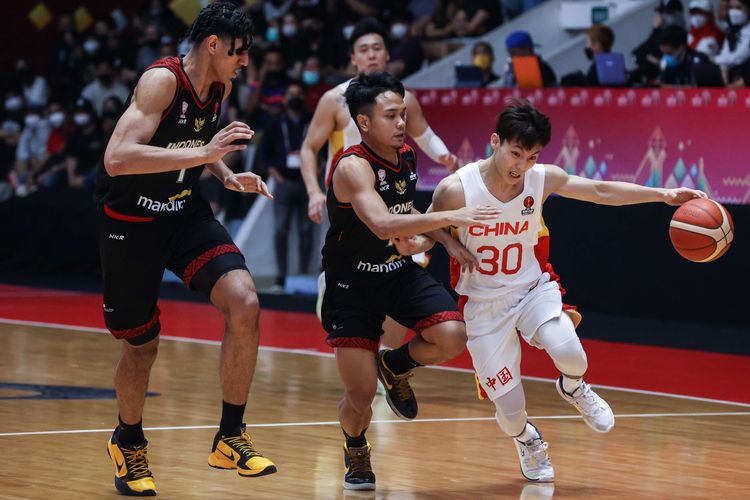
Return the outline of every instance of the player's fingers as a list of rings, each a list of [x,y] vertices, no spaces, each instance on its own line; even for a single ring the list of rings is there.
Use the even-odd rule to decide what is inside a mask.
[[[238,180],[236,176],[231,176],[226,180],[227,187],[234,187],[241,191],[244,191],[245,189],[242,183]]]

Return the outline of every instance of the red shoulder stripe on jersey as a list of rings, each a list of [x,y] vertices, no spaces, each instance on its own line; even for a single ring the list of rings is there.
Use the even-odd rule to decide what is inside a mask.
[[[223,244],[209,249],[189,263],[184,272],[182,278],[186,286],[189,288],[192,280],[197,272],[204,266],[213,259],[221,255],[228,253],[237,253],[241,255],[241,251],[233,244]]]
[[[103,207],[105,214],[111,218],[122,221],[139,223],[140,222],[150,222],[155,220],[155,217],[132,216],[123,214],[116,211],[112,209],[104,203]]]
[[[144,72],[154,68],[165,68],[174,74],[177,80],[177,86],[169,106],[162,112],[160,122],[164,120],[168,116],[177,100],[177,96],[182,86],[181,82],[182,74],[177,67],[175,63],[176,57],[166,57],[168,58],[163,58],[156,61],[147,67]]]
[[[341,159],[347,156],[354,155],[361,157],[364,157],[359,151],[361,148],[359,144],[350,147],[345,150],[340,150],[334,155],[329,173],[325,183],[326,189],[330,189],[331,184],[334,171]]]
[[[212,88],[206,101],[201,102],[197,93],[194,88],[192,83],[184,70],[181,58],[172,56],[172,57],[163,58],[156,61],[146,68],[165,67],[174,73],[178,81],[178,89],[188,90],[191,94],[195,103],[201,110],[206,108],[213,100],[213,95],[216,90],[217,82],[212,83]]]

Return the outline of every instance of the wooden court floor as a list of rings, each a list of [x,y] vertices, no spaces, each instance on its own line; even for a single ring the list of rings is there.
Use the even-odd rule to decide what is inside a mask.
[[[217,344],[162,340],[149,389],[159,395],[147,399],[144,423],[150,443],[149,454],[160,499],[329,499],[352,498],[411,499],[686,498],[750,498],[750,407],[619,390],[598,390],[617,413],[615,430],[603,436],[589,430],[571,407],[562,401],[549,381],[525,380],[529,413],[549,443],[557,478],[554,485],[532,485],[521,478],[512,442],[501,435],[493,418],[492,405],[475,399],[471,373],[423,368],[412,381],[420,404],[420,416],[415,422],[398,421],[380,395],[374,403],[374,421],[368,432],[377,480],[377,492],[345,492],[342,487],[342,436],[336,420],[336,407],[341,391],[332,357],[271,349],[262,349],[246,417],[250,432],[258,447],[278,464],[279,473],[261,478],[240,478],[235,472],[210,469],[206,463],[220,408]],[[113,487],[113,468],[104,449],[117,416],[115,399],[67,399],[27,397],[45,393],[44,388],[27,389],[13,384],[111,389],[113,369],[119,351],[118,343],[105,334],[0,323],[0,499],[102,499],[118,497]]]

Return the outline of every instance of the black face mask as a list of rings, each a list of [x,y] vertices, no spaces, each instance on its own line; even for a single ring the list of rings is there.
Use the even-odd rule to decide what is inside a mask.
[[[587,47],[584,48],[584,53],[587,59],[589,60],[593,60],[594,56],[594,54],[591,48]]]
[[[297,96],[293,96],[288,99],[287,103],[287,107],[292,111],[296,113],[299,113],[304,110],[304,101],[301,97]]]
[[[100,81],[102,85],[107,86],[111,85],[113,81],[113,76],[110,74],[103,74],[98,76],[98,80]]]

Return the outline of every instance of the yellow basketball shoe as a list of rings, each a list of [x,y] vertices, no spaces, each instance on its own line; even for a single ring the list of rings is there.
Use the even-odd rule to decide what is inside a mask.
[[[234,436],[223,436],[217,432],[213,444],[211,453],[208,458],[208,464],[212,467],[220,469],[237,469],[239,475],[246,477],[255,477],[271,474],[277,471],[276,465],[255,449],[249,435],[245,431],[246,427],[243,423],[240,429],[240,435]]]
[[[107,444],[107,451],[115,467],[115,487],[120,493],[130,496],[156,496],[156,491],[153,476],[148,467],[147,450],[148,441],[132,446],[125,446],[117,441],[116,430]]]

